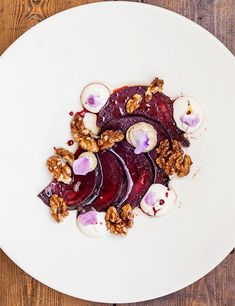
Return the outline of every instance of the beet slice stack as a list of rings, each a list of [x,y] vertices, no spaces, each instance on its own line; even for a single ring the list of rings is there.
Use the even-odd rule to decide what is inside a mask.
[[[125,203],[129,203],[134,207],[138,207],[142,198],[153,183],[159,183],[168,186],[169,178],[165,172],[157,166],[156,161],[157,155],[156,148],[147,153],[135,154],[134,148],[125,140],[115,144],[112,148],[107,150],[98,152],[96,155],[98,163],[96,169],[84,176],[78,175],[73,175],[72,182],[68,185],[54,180],[38,195],[45,204],[49,205],[51,195],[57,194],[64,199],[70,210],[77,209],[79,213],[92,207],[99,211],[107,211],[108,207],[113,205],[119,210]],[[189,146],[189,142],[184,136],[184,132],[177,127],[173,117],[173,101],[165,95],[159,92],[153,95],[152,100],[146,104],[144,97],[148,86],[134,86],[130,87],[126,87],[112,94],[105,105],[98,114],[97,124],[101,129],[101,133],[106,130],[122,130],[125,134],[129,127],[136,123],[145,122],[153,126],[157,133],[158,141],[157,146],[163,139],[176,140],[180,141],[183,146]],[[143,98],[139,108],[131,115],[127,114],[125,107],[125,103],[136,94],[140,94]],[[82,151],[79,148],[75,154],[76,159]]]
[[[168,132],[171,138],[180,141],[182,145],[188,147],[190,142],[184,137],[184,132],[178,128],[173,118],[173,101],[167,96],[162,93],[158,92],[152,96],[152,100],[146,104],[145,99],[145,93],[147,89],[147,86],[131,86],[114,93],[111,95],[106,104],[99,113],[97,122],[98,126],[103,129],[105,125],[113,119],[122,117],[128,115],[125,108],[125,103],[136,94],[142,95],[143,99],[139,108],[135,111],[135,115],[139,115],[160,122]]]
[[[50,197],[54,194],[56,194],[63,198],[67,205],[69,210],[75,209],[77,208],[81,208],[91,203],[97,196],[103,179],[101,169],[99,158],[98,160],[97,168],[94,171],[90,172],[85,176],[79,175],[74,175],[71,184],[65,184],[56,180],[54,180],[43,190],[38,195],[47,206],[50,202]]]

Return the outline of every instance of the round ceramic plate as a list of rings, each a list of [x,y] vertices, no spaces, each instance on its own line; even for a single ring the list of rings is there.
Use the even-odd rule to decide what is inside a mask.
[[[234,246],[234,223],[235,206],[233,194],[234,182],[235,160],[232,155],[235,149],[234,140],[234,117],[235,111],[234,96],[234,60],[232,55],[217,39],[197,25],[178,15],[158,7],[124,2],[109,2],[78,7],[58,14],[39,24],[16,41],[2,56],[0,61],[1,141],[1,209],[0,236],[1,247],[11,259],[25,271],[41,282],[61,292],[84,299],[103,302],[135,302],[159,297],[174,292],[198,280],[221,262]],[[51,219],[48,209],[36,195],[51,180],[44,163],[53,151],[53,146],[63,146],[69,138],[69,111],[78,109],[80,91],[90,81],[102,81],[113,87],[129,84],[149,83],[157,75],[165,80],[165,92],[173,97],[183,93],[194,97],[200,101],[205,113],[205,126],[196,136],[189,151],[194,162],[190,176],[173,182],[181,203],[167,216],[155,219],[139,213],[134,227],[125,238],[108,235],[99,239],[89,238],[79,232],[75,225],[75,211],[59,226]]]

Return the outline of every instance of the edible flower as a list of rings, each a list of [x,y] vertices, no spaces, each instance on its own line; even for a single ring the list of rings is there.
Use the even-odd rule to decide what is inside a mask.
[[[90,173],[90,159],[87,157],[79,157],[78,159],[73,162],[73,170],[74,174],[79,175],[86,175],[89,171]]]

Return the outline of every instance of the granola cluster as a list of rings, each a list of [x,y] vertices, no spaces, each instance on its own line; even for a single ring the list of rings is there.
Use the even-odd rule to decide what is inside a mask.
[[[174,140],[171,142],[167,139],[160,143],[160,146],[156,149],[158,154],[156,161],[160,168],[164,169],[164,170],[168,176],[172,175],[175,173],[180,177],[186,176],[189,173],[191,165],[192,165],[192,161],[190,156],[186,154],[183,153],[185,152],[181,149],[181,145],[178,141]]]
[[[160,79],[157,77],[156,77],[151,84],[147,89],[145,93],[145,101],[147,102],[151,101],[152,97],[152,94],[159,92],[162,92],[163,90],[164,81]]]
[[[50,204],[51,214],[54,219],[57,223],[61,222],[64,218],[64,217],[68,216],[68,208],[65,202],[62,197],[59,197],[59,196],[55,194],[51,196],[50,200]]]
[[[135,110],[139,108],[143,98],[142,97],[141,95],[137,94],[135,94],[131,99],[130,98],[126,104],[126,110],[128,114],[132,114]]]
[[[61,148],[55,148],[55,151],[56,155],[54,155],[48,158],[47,163],[48,170],[50,171],[53,177],[57,180],[66,183],[64,184],[68,184],[72,181],[71,176],[72,175],[70,165],[71,167],[74,160],[74,156],[72,153],[65,149]]]
[[[109,207],[109,209],[107,210],[105,218],[107,227],[110,231],[112,233],[116,235],[126,235],[128,231],[128,229],[132,227],[134,223],[133,222],[134,216],[131,205],[129,204],[125,204],[122,208],[120,215],[117,210],[114,206]]]

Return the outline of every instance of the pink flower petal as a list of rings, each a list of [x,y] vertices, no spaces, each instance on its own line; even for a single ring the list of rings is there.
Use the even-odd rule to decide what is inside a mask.
[[[87,104],[91,107],[99,107],[101,104],[101,102],[98,96],[94,95],[89,95],[86,101],[86,105]]]
[[[144,201],[145,201],[147,205],[152,206],[156,205],[155,204],[155,196],[154,192],[149,191],[146,195],[145,194]]]
[[[79,175],[85,175],[89,172],[90,168],[90,162],[89,158],[85,157],[81,157],[79,158],[73,162],[73,170],[74,174]]]
[[[188,115],[189,114],[183,114],[183,116],[182,114],[180,118],[181,122],[182,122],[188,126],[190,127],[194,127],[198,124],[200,120],[198,116],[196,114],[192,114]]]
[[[134,151],[136,153],[134,154],[139,154],[143,152],[148,148],[149,144],[149,138],[147,134],[142,130],[141,129],[138,133],[137,131],[133,133],[133,137],[135,140],[136,147]]]
[[[83,213],[78,216],[79,220],[82,223],[80,224],[87,226],[85,225],[89,225],[96,224],[97,222],[97,211],[95,210],[91,210],[85,213]]]

